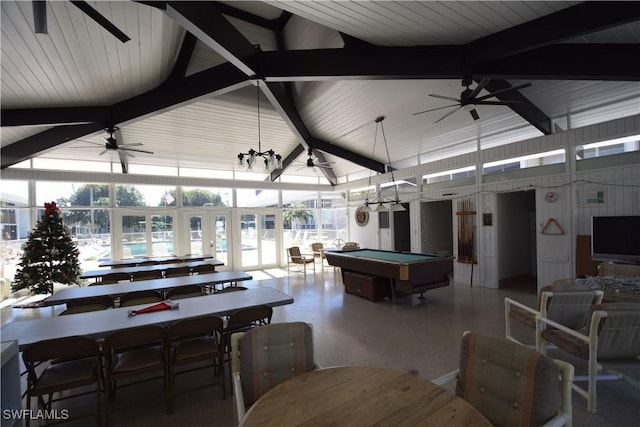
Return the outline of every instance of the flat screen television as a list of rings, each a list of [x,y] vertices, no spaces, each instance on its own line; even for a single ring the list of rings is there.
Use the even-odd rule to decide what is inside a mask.
[[[592,221],[591,243],[593,260],[606,261],[625,263],[640,264],[640,216],[593,216]]]

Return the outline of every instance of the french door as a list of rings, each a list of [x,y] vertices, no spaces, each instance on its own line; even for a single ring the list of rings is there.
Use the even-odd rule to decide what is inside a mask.
[[[277,211],[259,211],[239,210],[240,232],[240,269],[253,269],[273,267],[278,265],[279,244],[276,233],[278,217]]]
[[[183,229],[187,238],[183,240],[189,253],[194,254],[212,254],[214,258],[224,262],[224,266],[217,268],[220,270],[231,269],[229,256],[231,245],[229,232],[230,228],[228,211],[216,211],[208,212],[187,210],[185,213],[185,220],[183,223]]]

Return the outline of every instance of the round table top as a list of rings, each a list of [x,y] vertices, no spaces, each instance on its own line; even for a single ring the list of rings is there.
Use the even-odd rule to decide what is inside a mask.
[[[430,382],[423,378],[395,370],[371,367],[336,367],[317,370],[294,377],[282,383],[265,393],[247,412],[241,423],[242,427],[259,426],[330,425],[334,426],[355,425],[366,425],[413,426],[420,425],[443,426],[491,426],[490,422],[472,406],[451,392]]]

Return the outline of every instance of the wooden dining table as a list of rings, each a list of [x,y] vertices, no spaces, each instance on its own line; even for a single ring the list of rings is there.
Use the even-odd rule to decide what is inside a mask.
[[[451,392],[420,377],[399,371],[385,368],[346,366],[320,369],[293,377],[271,389],[253,404],[240,422],[241,427],[270,426],[325,425],[330,426],[446,426],[450,427],[493,426],[490,422],[471,405]]]

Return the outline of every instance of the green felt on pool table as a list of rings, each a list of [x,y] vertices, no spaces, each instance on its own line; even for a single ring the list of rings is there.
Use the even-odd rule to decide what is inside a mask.
[[[408,263],[422,261],[429,259],[435,259],[439,256],[421,254],[400,252],[365,249],[359,250],[352,250],[341,252],[342,255],[352,256],[362,258],[367,258],[386,261],[402,263]]]

